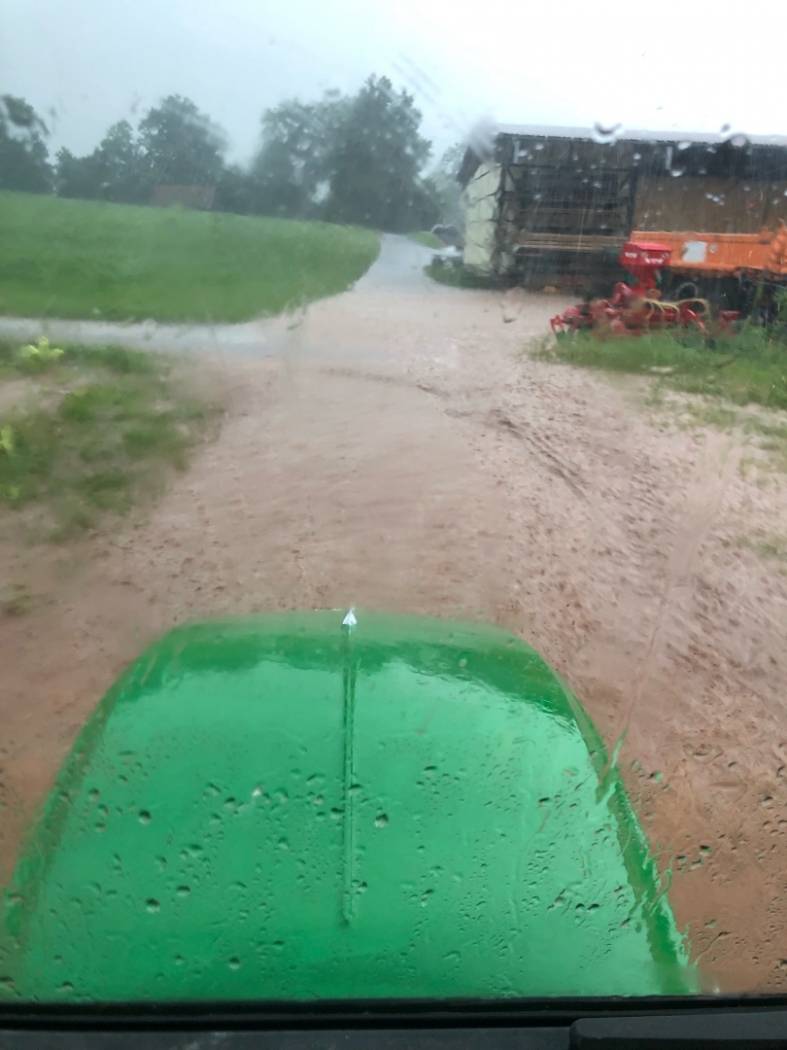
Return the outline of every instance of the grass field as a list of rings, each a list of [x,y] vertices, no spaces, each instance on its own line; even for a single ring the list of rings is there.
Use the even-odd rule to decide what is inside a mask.
[[[136,502],[157,494],[169,471],[185,468],[190,450],[218,420],[219,406],[194,391],[173,358],[114,347],[52,347],[44,341],[25,347],[0,342],[0,515],[8,521],[7,512],[20,511],[20,520],[29,527],[33,539],[63,539],[94,526],[105,513],[125,514]]]
[[[0,194],[0,314],[30,317],[125,319],[152,319],[164,322],[234,322],[277,313],[344,290],[365,272],[379,251],[379,238],[371,231],[327,224],[60,199],[53,197],[4,192]]]
[[[787,345],[762,328],[751,326],[734,336],[718,338],[711,342],[691,331],[627,337],[602,338],[588,333],[561,337],[556,341],[549,339],[534,349],[534,355],[543,359],[620,372],[659,375],[666,386],[685,392],[723,399],[737,405],[757,404],[787,410]]]

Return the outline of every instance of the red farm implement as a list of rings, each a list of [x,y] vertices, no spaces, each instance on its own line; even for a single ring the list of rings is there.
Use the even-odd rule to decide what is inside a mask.
[[[628,241],[621,250],[620,263],[633,279],[630,283],[618,282],[610,299],[595,299],[579,304],[552,318],[550,323],[554,333],[588,330],[606,331],[614,335],[628,335],[679,327],[694,327],[705,333],[711,321],[709,303],[706,299],[692,298],[673,301],[662,300],[658,285],[661,271],[669,265],[671,248],[662,244]],[[716,324],[716,331],[723,331],[741,315],[736,311],[720,311]]]

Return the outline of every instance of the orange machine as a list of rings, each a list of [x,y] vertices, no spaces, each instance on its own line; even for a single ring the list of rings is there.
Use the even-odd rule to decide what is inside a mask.
[[[654,241],[671,249],[669,269],[682,276],[707,277],[749,276],[757,278],[765,274],[781,277],[787,276],[787,225],[781,220],[776,231],[763,228],[759,234],[721,234],[691,231],[669,232],[662,231],[632,232],[631,241],[647,240]]]

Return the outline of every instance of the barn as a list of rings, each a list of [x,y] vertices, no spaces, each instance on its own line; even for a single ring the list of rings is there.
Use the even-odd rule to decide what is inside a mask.
[[[553,286],[586,291],[602,286],[617,274],[620,247],[631,235],[675,231],[757,235],[762,229],[774,230],[781,220],[787,221],[787,137],[678,133],[507,125],[499,126],[491,146],[482,156],[471,147],[466,151],[459,175],[465,223],[464,265],[482,275],[496,275],[533,287]]]

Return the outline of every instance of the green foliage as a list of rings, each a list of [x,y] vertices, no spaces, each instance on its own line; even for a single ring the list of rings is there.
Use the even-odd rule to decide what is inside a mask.
[[[462,228],[464,218],[460,204],[462,189],[457,178],[467,148],[464,143],[458,142],[446,150],[437,166],[431,174],[431,178],[435,185],[439,203],[441,221]]]
[[[192,101],[177,95],[166,97],[159,106],[152,108],[139,124],[139,142],[153,183],[184,185],[214,185],[220,180],[223,170],[223,154],[226,148],[225,134],[206,115],[201,113]]]
[[[111,127],[105,137],[95,151],[87,157],[77,158],[64,148],[59,151],[57,157],[57,193],[65,197],[97,199],[129,203],[141,203],[148,200],[152,187],[150,170],[131,126],[127,121],[120,121]]]
[[[277,312],[341,291],[363,274],[379,252],[379,241],[370,231],[313,223],[189,211],[155,209],[0,192],[0,313],[22,316],[53,316],[67,318],[151,319],[176,322],[239,321]]]
[[[58,360],[64,353],[63,349],[51,346],[47,337],[41,337],[37,343],[24,345],[18,348],[15,357],[16,362],[19,367],[28,371],[37,371],[45,368],[50,363]]]
[[[429,231],[419,231],[408,234],[409,239],[428,248],[438,249],[443,246],[442,241],[433,233]]]
[[[593,334],[581,333],[575,336],[562,336],[535,351],[536,355],[544,359],[622,372],[660,374],[667,385],[685,392],[723,398],[738,405],[754,403],[777,408],[787,408],[787,345],[762,327],[746,326],[736,335],[709,341],[700,334],[690,331],[627,337],[602,338]]]
[[[171,376],[171,361],[155,354],[112,347],[69,347],[40,358],[38,376],[49,392],[67,390],[59,401],[49,397],[33,408],[6,410],[0,422],[0,503],[18,509],[31,502],[44,505],[59,537],[95,524],[103,511],[125,513],[138,499],[157,490],[167,468],[184,469],[190,448],[204,435],[217,410],[189,394]],[[0,361],[6,366],[5,377],[27,372],[19,346],[0,344]]]
[[[287,100],[265,112],[262,119],[262,146],[253,163],[251,173],[254,189],[254,209],[264,214],[301,218],[320,217],[331,180],[331,151],[340,127],[347,115],[348,101],[340,96],[332,95],[317,103],[304,103],[296,99]]]
[[[262,118],[262,145],[249,170],[224,163],[226,135],[188,99],[174,94],[146,112],[136,132],[126,120],[115,124],[92,154],[77,158],[65,147],[58,152],[55,184],[59,196],[127,203],[147,203],[156,184],[216,186],[214,209],[239,214],[262,214],[284,218],[317,219],[402,232],[433,225],[444,209],[436,171],[435,178],[421,177],[430,152],[430,143],[420,135],[421,116],[409,94],[395,91],[389,79],[371,76],[355,96],[345,97],[335,92],[312,104],[292,98],[265,112]]]
[[[381,229],[399,231],[433,225],[438,214],[432,189],[420,181],[419,174],[428,160],[431,144],[419,135],[421,115],[414,105],[413,97],[403,91],[397,94],[387,78],[370,77],[347,108],[345,119],[340,122],[330,155],[330,193],[326,203],[326,217],[334,221],[350,222]]]
[[[251,168],[257,209],[265,213],[285,216],[318,217],[380,229],[402,231],[433,225],[439,214],[436,187],[420,176],[429,155],[430,143],[419,135],[421,116],[407,92],[395,92],[389,79],[370,77],[356,95],[348,98],[335,94],[313,104],[290,100],[264,113],[262,147]]]
[[[151,108],[142,120],[136,133],[128,121],[123,120],[113,125],[93,153],[84,157],[76,157],[64,147],[57,155],[56,187],[59,196],[127,203],[147,203],[156,184],[197,185],[222,185],[237,177],[238,169],[225,170],[223,156],[226,145],[224,133],[199,111],[194,103],[180,96],[168,96],[157,106]],[[233,196],[225,185],[224,192],[231,202],[237,203],[237,193]]]
[[[0,189],[18,190],[33,193],[49,193],[52,186],[52,172],[48,159],[48,152],[45,141],[48,131],[44,123],[29,104],[22,99],[11,95],[2,95],[0,99]]]

